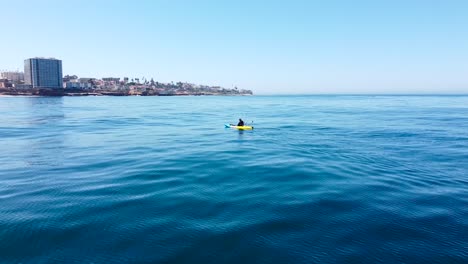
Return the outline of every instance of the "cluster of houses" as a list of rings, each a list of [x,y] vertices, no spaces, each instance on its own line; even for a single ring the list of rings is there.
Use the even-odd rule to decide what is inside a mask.
[[[167,95],[252,95],[252,91],[241,89],[235,87],[228,89],[218,86],[199,85],[185,82],[167,83],[157,82],[152,79],[148,80],[144,78],[133,78],[123,77],[125,78],[108,77],[99,79],[95,78],[80,78],[75,75],[67,75],[62,78],[63,86],[59,93],[71,95],[158,95],[162,96]],[[23,72],[3,71],[0,74],[0,92],[11,94],[36,94],[39,92],[30,85],[25,84],[25,77]]]
[[[85,91],[97,92],[118,93],[132,95],[250,95],[253,93],[249,90],[240,90],[236,87],[228,89],[218,86],[197,85],[195,84],[183,82],[172,83],[163,83],[152,80],[135,78],[131,79],[127,77],[124,78],[108,77],[100,79],[92,78],[79,78],[75,75],[71,76],[67,75],[63,79],[65,89],[75,89]]]

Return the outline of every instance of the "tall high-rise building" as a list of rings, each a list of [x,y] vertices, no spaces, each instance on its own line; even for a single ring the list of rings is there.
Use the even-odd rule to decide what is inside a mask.
[[[57,59],[49,58],[31,58],[25,60],[24,69],[24,73],[25,83],[32,86],[34,88],[49,88],[56,89],[63,88],[62,73],[62,61]]]

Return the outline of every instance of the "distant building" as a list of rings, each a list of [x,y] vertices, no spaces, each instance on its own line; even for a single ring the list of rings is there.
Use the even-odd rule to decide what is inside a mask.
[[[71,81],[65,83],[65,88],[68,89],[90,89],[92,88],[92,84],[90,83],[83,83]]]
[[[120,82],[120,78],[108,77],[104,78],[101,79],[106,82],[111,82],[118,83]]]
[[[95,78],[80,78],[79,77],[78,82],[83,83],[87,83],[92,82],[96,80]]]
[[[65,83],[65,88],[68,89],[76,89],[81,88],[80,85],[81,84],[77,82],[73,82],[69,81]]]
[[[24,73],[25,84],[31,85],[34,88],[41,88],[58,89],[63,88],[62,75],[62,61],[57,59],[49,58],[31,58],[25,60]]]
[[[23,72],[15,71],[4,71],[0,72],[0,79],[7,79],[14,83],[19,83],[24,81],[24,74]]]

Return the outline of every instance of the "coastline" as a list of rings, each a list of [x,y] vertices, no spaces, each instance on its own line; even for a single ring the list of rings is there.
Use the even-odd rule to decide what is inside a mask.
[[[35,90],[25,91],[9,90],[0,91],[0,97],[30,97],[53,96],[61,97],[64,96],[70,97],[85,96],[251,96],[254,94],[244,93],[206,93],[202,92],[186,93],[159,93],[137,92],[127,92],[105,91],[72,91],[68,92],[64,90]]]
[[[108,93],[75,93],[53,94],[28,94],[24,93],[18,94],[4,93],[0,93],[0,97],[52,97],[50,96],[59,97],[76,97],[99,96],[99,97],[106,96],[122,96],[126,97],[129,96],[133,97],[138,96],[158,96],[162,97],[183,96],[253,96],[253,94],[153,94],[149,95],[135,94],[130,94]]]

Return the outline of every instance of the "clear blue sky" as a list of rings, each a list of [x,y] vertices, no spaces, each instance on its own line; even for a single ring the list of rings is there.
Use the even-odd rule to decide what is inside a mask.
[[[165,82],[178,81],[252,89],[258,94],[296,93],[468,93],[468,0],[428,0],[284,1],[219,1],[178,1],[108,0],[90,1],[64,0],[50,1],[0,0],[2,25],[0,47],[0,69],[22,69],[24,58],[39,56],[63,59],[63,74],[75,74],[81,77],[146,77]]]

